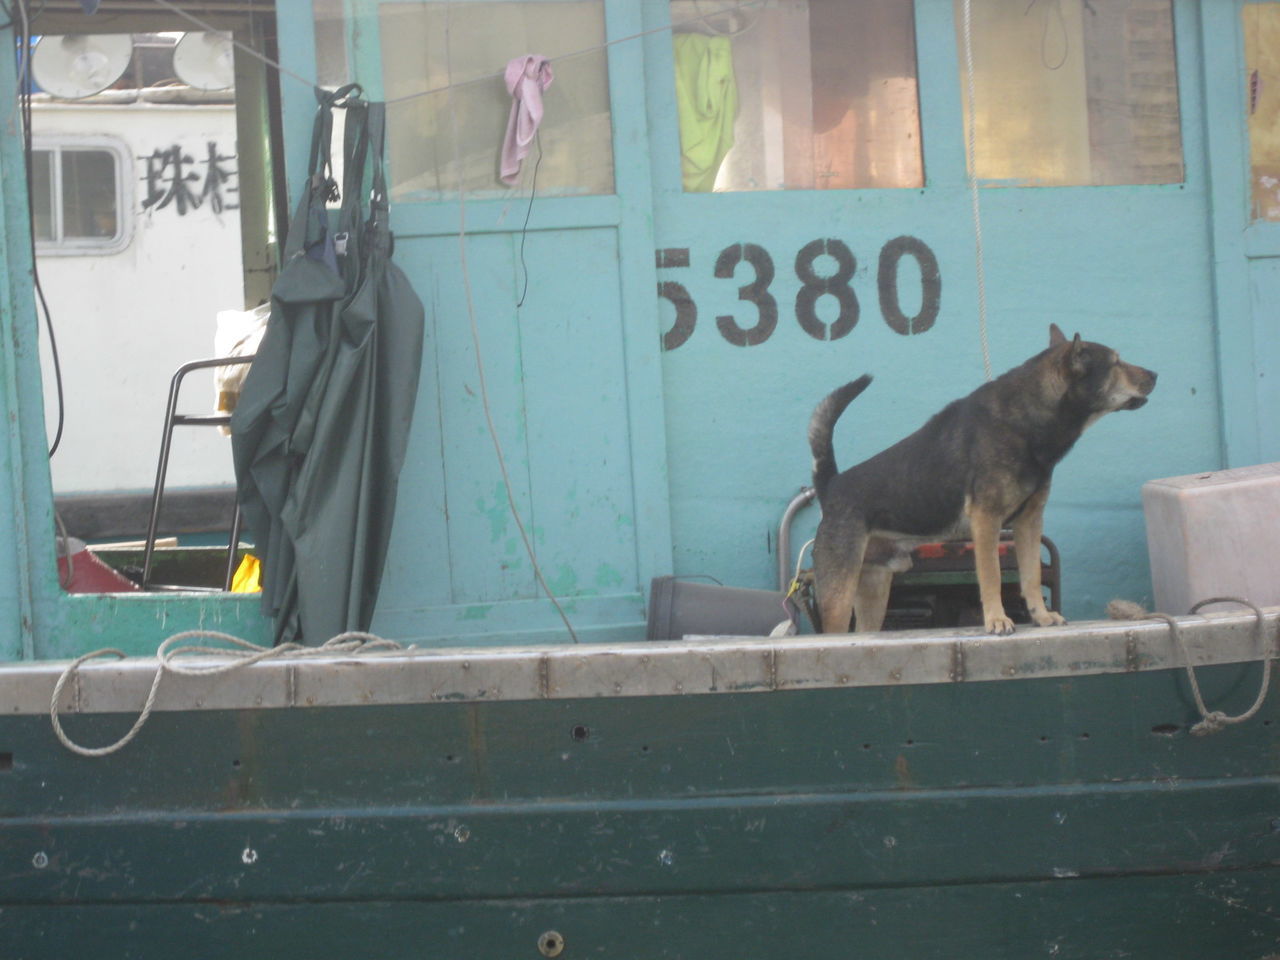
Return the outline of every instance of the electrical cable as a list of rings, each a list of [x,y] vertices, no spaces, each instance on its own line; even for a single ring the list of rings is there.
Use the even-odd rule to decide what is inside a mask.
[[[1057,63],[1049,63],[1048,47],[1051,13],[1046,10],[1042,29],[1040,55],[1042,67],[1050,71],[1056,71],[1064,65],[1069,57],[1071,52],[1070,38],[1067,32],[1060,0],[1052,0],[1052,14],[1056,14],[1058,27],[1063,37],[1063,52]],[[1040,0],[1031,0],[1024,13],[1024,17],[1029,16],[1031,11]]]
[[[203,31],[228,35],[232,45],[276,70],[277,72],[314,88],[320,85],[290,70],[241,41],[237,39],[226,30],[221,30],[168,0],[151,0],[157,5],[185,19],[198,27]]]
[[[534,166],[530,191],[529,201],[524,222],[522,226],[519,250],[519,258],[523,275],[523,287],[521,295],[516,304],[517,308],[523,307],[528,291],[529,275],[524,253],[528,227],[536,192],[537,175],[543,155],[539,132],[535,136],[538,148],[538,156]]]
[[[54,436],[49,446],[47,456],[51,459],[59,449],[65,428],[65,393],[60,358],[52,315],[41,281],[36,251],[35,198],[32,173],[34,158],[31,92],[33,81],[31,70],[32,48],[31,18],[45,8],[42,2],[34,14],[27,10],[27,0],[11,0],[11,5],[5,4],[3,8],[6,14],[18,22],[18,42],[19,58],[17,111],[22,128],[23,151],[26,179],[33,286],[47,333],[55,382],[57,418]]]
[[[4,23],[0,25],[0,30],[4,30],[12,28],[17,22],[19,18],[14,12],[13,7],[8,0],[0,0],[0,9],[9,19]],[[42,0],[34,11],[30,11],[27,15],[27,21],[32,20],[39,16],[45,9],[47,5],[47,0]],[[19,3],[23,0],[13,0],[14,3]]]
[[[765,5],[766,0],[742,0],[739,3],[705,14],[620,37],[551,58],[550,62],[555,63],[602,51],[613,46],[652,35],[676,30],[723,14]],[[504,74],[499,72],[455,83],[451,80],[446,85],[387,99],[382,102],[390,105],[481,83],[503,78]],[[292,71],[244,43],[231,37],[233,45],[284,75],[314,88],[319,87],[318,83]],[[169,0],[150,0],[156,4],[206,31],[226,33]]]

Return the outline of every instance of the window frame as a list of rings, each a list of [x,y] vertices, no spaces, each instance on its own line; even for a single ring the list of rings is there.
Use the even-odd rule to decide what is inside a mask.
[[[1186,26],[1180,27],[1179,0],[1167,0],[1169,5],[1171,70],[1174,80],[1174,100],[1177,111],[1175,124],[1180,178],[1172,180],[1097,182],[1047,182],[1021,175],[1014,177],[983,177],[976,169],[976,143],[972,156],[966,144],[965,157],[966,175],[981,189],[1024,189],[1035,190],[1058,189],[1143,189],[1148,188],[1185,189],[1191,179],[1193,162],[1189,157],[1186,116],[1188,109],[1183,61],[1185,49],[1180,37]],[[964,47],[964,34],[961,23],[962,6],[959,0],[949,0],[952,10],[958,67],[957,80],[962,99],[960,112],[968,142],[967,115],[970,106],[966,84]],[[1087,91],[1084,102],[1086,114],[1085,123],[1089,124],[1089,100]],[[980,133],[976,137],[978,144],[983,140]],[[1090,173],[1095,170],[1090,158]]]
[[[36,240],[35,247],[38,256],[105,256],[120,253],[130,245],[134,230],[133,190],[134,176],[133,156],[126,143],[119,138],[102,135],[53,135],[33,137],[31,151],[52,153],[50,176],[51,211],[54,240]],[[109,238],[87,237],[63,237],[63,203],[62,156],[64,152],[85,152],[90,151],[109,153],[115,159],[115,191],[117,214],[117,231]]]
[[[779,195],[860,193],[864,194],[882,191],[919,191],[928,186],[930,181],[926,152],[924,90],[925,76],[930,67],[922,59],[922,25],[920,3],[909,0],[905,5],[911,31],[910,55],[913,72],[910,78],[914,84],[914,134],[919,182],[896,184],[869,184],[834,187],[821,186],[816,182],[820,177],[816,156],[812,160],[815,184],[795,186],[728,187],[724,189],[690,190],[681,185],[681,192],[688,195]],[[672,0],[662,0],[663,12],[657,16],[665,17],[667,27],[675,27],[689,19],[677,16],[672,10]],[[671,102],[672,123],[680,124],[674,84],[663,90]],[[678,129],[674,137],[678,167],[683,152]],[[788,150],[785,135],[779,137],[776,149],[780,154]],[[734,124],[735,134],[742,119],[742,101],[738,105],[738,117]],[[819,135],[810,130],[808,137],[811,151]],[[729,150],[721,160],[722,167],[733,151]],[[813,47],[809,50],[811,71]],[[664,53],[669,56],[674,69],[674,56]],[[814,89],[810,101],[818,95]]]

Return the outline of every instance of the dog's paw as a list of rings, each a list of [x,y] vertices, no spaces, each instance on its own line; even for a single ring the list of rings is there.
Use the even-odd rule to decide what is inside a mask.
[[[1002,612],[997,615],[989,615],[984,618],[984,625],[987,632],[997,635],[1007,635],[1014,632],[1014,622]]]
[[[1031,617],[1036,626],[1053,626],[1064,625],[1068,622],[1060,613],[1046,609],[1038,611],[1031,611]]]

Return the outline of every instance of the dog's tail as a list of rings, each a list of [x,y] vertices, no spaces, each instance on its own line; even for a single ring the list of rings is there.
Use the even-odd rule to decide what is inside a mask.
[[[821,401],[812,415],[808,429],[808,436],[813,458],[813,485],[820,503],[824,500],[827,486],[837,472],[832,439],[835,424],[848,405],[863,392],[873,379],[869,374],[863,376],[835,390]]]

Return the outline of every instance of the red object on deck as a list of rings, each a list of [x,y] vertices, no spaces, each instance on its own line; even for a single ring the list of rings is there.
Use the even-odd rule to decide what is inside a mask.
[[[67,593],[111,593],[134,592],[139,590],[139,586],[109,566],[87,549],[81,548],[70,555],[70,579],[68,583],[68,557],[58,556],[59,579]]]

